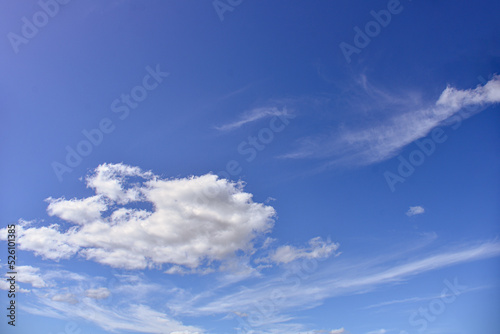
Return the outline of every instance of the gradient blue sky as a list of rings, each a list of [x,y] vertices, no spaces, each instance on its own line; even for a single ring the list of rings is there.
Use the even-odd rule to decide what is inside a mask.
[[[417,333],[453,334],[494,333],[500,326],[499,246],[500,152],[500,4],[495,1],[281,1],[75,1],[64,4],[41,0],[54,15],[39,14],[44,6],[35,1],[0,3],[0,48],[1,226],[18,223],[19,305],[15,329],[2,316],[1,333],[252,333],[410,334]],[[67,154],[86,139],[82,130],[107,129],[81,160],[68,167]],[[355,36],[375,19],[371,11],[389,13],[394,13],[370,38]],[[147,92],[147,97],[128,108],[122,98],[131,93]],[[0,240],[0,272],[6,272],[7,243]],[[340,46],[358,47],[347,60]],[[224,195],[207,195],[213,185],[222,187]],[[22,26],[40,20],[36,33]],[[0,301],[5,313],[8,297],[2,289]],[[218,238],[229,230],[234,233],[222,242]],[[461,286],[457,295],[448,285]],[[161,72],[156,81],[151,72]]]

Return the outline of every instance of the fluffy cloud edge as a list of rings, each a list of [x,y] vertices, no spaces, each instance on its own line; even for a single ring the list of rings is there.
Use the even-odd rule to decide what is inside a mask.
[[[19,249],[31,251],[44,258],[54,260],[67,259],[77,255],[115,268],[140,269],[168,264],[193,269],[236,257],[238,252],[252,252],[256,239],[270,232],[274,223],[275,210],[270,206],[254,202],[250,193],[244,192],[242,183],[219,178],[212,174],[173,179],[162,179],[138,168],[120,164],[104,164],[99,166],[86,178],[87,186],[95,190],[96,195],[81,199],[49,198],[48,213],[75,225],[63,230],[59,224],[37,227],[21,224],[17,227]],[[126,205],[132,202],[152,204],[153,210],[133,208]],[[127,181],[132,177],[141,181],[133,183]]]
[[[316,259],[328,257],[336,251],[339,245],[328,240],[324,241],[319,237],[311,239],[308,247],[281,246],[274,249],[268,249],[271,239],[266,236],[274,226],[276,213],[274,207],[253,201],[253,194],[244,191],[244,182],[235,182],[210,174],[180,178],[163,178],[135,167],[122,164],[101,164],[85,178],[86,185],[96,193],[83,199],[48,198],[47,213],[70,224],[53,223],[48,225],[30,222],[20,221],[17,228],[19,249],[30,251],[44,259],[56,261],[72,258],[76,256],[111,267],[131,270],[167,267],[164,272],[168,274],[206,274],[216,271],[234,271],[238,279],[255,275],[265,265],[254,268],[248,265],[248,259],[258,251],[265,251],[269,255],[263,262],[283,264],[300,259]]]

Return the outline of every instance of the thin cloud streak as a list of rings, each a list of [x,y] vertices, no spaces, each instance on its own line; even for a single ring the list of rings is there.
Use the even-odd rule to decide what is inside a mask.
[[[370,305],[362,308],[363,309],[369,309],[382,307],[396,304],[413,303],[417,302],[426,301],[447,297],[453,296],[453,294],[447,294],[443,295],[436,295],[425,297],[414,297],[402,299],[388,301]],[[491,288],[490,286],[480,286],[478,287],[462,290],[461,289],[460,293],[463,293],[475,291]]]
[[[369,259],[365,262],[345,265],[333,262],[328,266],[302,277],[292,275],[288,278],[272,276],[253,286],[249,285],[235,292],[231,286],[226,291],[222,288],[217,291],[210,290],[194,295],[180,288],[166,289],[156,285],[151,289],[144,288],[146,283],[139,277],[122,277],[119,285],[114,287],[110,292],[128,300],[130,307],[110,308],[96,300],[85,295],[88,280],[81,281],[79,277],[75,277],[76,286],[70,287],[65,291],[69,298],[50,298],[61,291],[54,288],[44,288],[35,293],[34,304],[26,305],[25,310],[31,313],[54,317],[84,318],[107,330],[125,330],[148,333],[158,333],[163,328],[184,333],[204,332],[199,328],[183,324],[174,318],[185,315],[197,317],[210,315],[247,314],[245,318],[252,319],[260,302],[271,308],[260,323],[255,326],[256,332],[278,332],[290,326],[298,330],[302,330],[302,325],[293,323],[294,319],[293,312],[313,308],[322,304],[326,299],[343,295],[368,292],[381,285],[402,281],[419,274],[453,265],[492,257],[500,255],[500,243],[495,241],[472,246],[459,245],[457,249],[439,253],[402,265],[389,267],[386,261],[382,263]],[[163,294],[171,314],[155,311],[156,307],[140,303],[144,296],[138,299],[133,294],[145,292],[157,294]],[[271,301],[270,296],[280,291],[281,298],[276,301]],[[49,273],[41,273],[41,278],[60,276]],[[400,301],[392,301],[385,304],[396,303]],[[132,318],[126,314],[136,314]],[[408,302],[417,300],[408,298]],[[364,277],[358,277],[364,272]],[[393,258],[389,256],[391,263]]]
[[[283,116],[289,114],[286,108],[280,110],[276,107],[263,107],[259,108],[255,108],[250,111],[245,113],[241,116],[239,120],[219,126],[214,127],[220,131],[228,131],[236,129],[241,127],[246,124],[260,120],[264,118],[276,116]]]
[[[406,278],[428,271],[452,265],[496,256],[500,255],[500,243],[495,242],[491,243],[487,243],[461,251],[455,252],[450,252],[431,256],[422,260],[415,261],[408,264],[394,267],[377,274],[371,275],[363,278],[352,280],[347,280],[333,285],[337,287],[351,288],[356,287],[365,288],[369,286],[373,286],[385,283],[400,281]]]
[[[444,123],[463,109],[470,108],[465,112],[461,112],[461,119],[467,118],[483,110],[488,106],[500,102],[500,76],[496,75],[483,86],[479,86],[475,89],[459,90],[451,87],[447,87],[436,102],[430,107],[410,112],[404,112],[380,122],[379,124],[371,128],[355,129],[342,128],[338,133],[325,134],[314,137],[300,139],[298,149],[280,157],[293,159],[314,158],[332,159],[326,165],[368,165],[386,160],[394,156],[405,146],[418,139],[426,136],[433,128]]]
[[[323,271],[297,282],[293,279],[272,278],[251,288],[246,288],[203,304],[190,303],[191,309],[185,309],[181,303],[176,310],[179,314],[202,315],[228,313],[236,311],[240,312],[251,313],[257,302],[269,300],[274,291],[279,291],[284,296],[279,305],[275,305],[276,315],[281,312],[312,308],[321,304],[328,298],[342,295],[367,292],[380,285],[402,281],[416,275],[440,268],[467,262],[493,257],[500,255],[500,242],[487,242],[478,246],[470,247],[464,250],[447,252],[430,256],[421,260],[417,260],[407,264],[385,269],[366,267],[369,262],[351,266],[348,270],[333,265]],[[363,277],[359,277],[361,269],[371,271]]]
[[[33,290],[29,304],[21,306],[23,310],[31,314],[60,319],[84,319],[110,332],[116,332],[121,330],[139,333],[158,333],[195,334],[204,332],[204,330],[195,326],[185,325],[162,310],[166,307],[159,308],[152,305],[146,305],[143,300],[151,300],[153,296],[161,294],[167,297],[170,293],[164,286],[146,282],[141,276],[131,275],[115,275],[117,281],[111,280],[106,283],[108,287],[94,286],[96,280],[105,285],[106,282],[96,277],[87,277],[83,281],[78,279],[69,281],[60,275],[52,275],[54,272],[45,272],[41,277],[56,277],[55,281],[51,281],[50,287]],[[63,281],[65,284],[64,293],[60,293]],[[106,300],[112,297],[112,301]],[[72,275],[77,279],[77,275]]]

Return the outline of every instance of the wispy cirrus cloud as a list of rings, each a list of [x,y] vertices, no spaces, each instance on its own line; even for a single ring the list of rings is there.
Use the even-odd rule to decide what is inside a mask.
[[[376,304],[368,305],[362,309],[369,309],[383,307],[393,305],[403,304],[410,303],[415,303],[425,301],[433,300],[441,298],[446,297],[454,296],[454,294],[438,294],[440,295],[435,295],[424,297],[413,297],[401,299],[393,300],[382,302]],[[460,291],[460,293],[464,293],[481,290],[491,288],[490,286],[480,286],[472,288],[467,288]]]
[[[338,328],[340,329],[324,330],[316,330],[304,332],[300,332],[300,334],[346,334],[349,332],[343,328]]]
[[[303,248],[299,248],[288,245],[280,246],[270,254],[268,258],[260,260],[261,262],[288,263],[300,259],[315,259],[326,258],[333,254],[339,247],[339,244],[331,242],[331,240],[323,241],[319,236],[310,240],[309,241],[309,247]]]
[[[221,285],[197,292],[152,283],[142,274],[127,273],[122,275],[115,274],[117,281],[111,285],[106,280],[76,274],[65,276],[63,272],[34,270],[47,284],[43,287],[35,288],[29,305],[23,305],[23,309],[34,314],[59,318],[83,318],[109,331],[131,331],[145,333],[158,333],[163,330],[190,334],[206,332],[201,328],[184,324],[179,320],[183,317],[223,316],[225,320],[243,319],[251,324],[255,333],[278,333],[282,332],[315,333],[348,333],[344,328],[328,330],[308,330],[306,326],[298,322],[295,313],[318,306],[328,299],[353,294],[366,293],[382,285],[408,280],[417,275],[450,266],[500,255],[500,242],[484,242],[473,245],[459,245],[454,249],[435,252],[401,265],[393,265],[394,257],[390,254],[386,263],[379,257],[360,262],[346,261],[333,261],[304,276],[284,273],[277,273],[239,287]],[[411,299],[385,302],[371,307],[422,300]],[[161,305],[155,302],[155,297],[162,301]],[[262,308],[267,312],[256,315]],[[279,299],[269,299],[279,294]]]
[[[378,329],[380,330],[376,330],[365,333],[367,334],[383,334],[387,333],[387,330],[385,329]]]
[[[405,146],[416,140],[425,136],[435,127],[445,123],[452,117],[465,108],[469,110],[460,114],[461,118],[467,118],[479,112],[489,106],[500,102],[500,76],[496,75],[484,85],[473,89],[461,90],[448,86],[441,94],[437,101],[427,107],[411,111],[406,107],[397,102],[400,110],[393,115],[377,121],[374,125],[357,128],[350,128],[344,125],[334,132],[320,134],[300,139],[297,149],[280,157],[294,159],[310,158],[329,159],[327,165],[367,165],[379,162],[393,157]]]
[[[84,298],[80,300],[76,300],[74,295],[68,294],[66,295],[56,295],[50,299],[39,296],[36,305],[29,305],[22,308],[28,312],[38,315],[56,318],[69,319],[81,318],[93,323],[105,330],[113,332],[120,331],[130,331],[140,333],[161,333],[165,332],[183,334],[198,334],[204,332],[201,328],[185,325],[163,312],[155,310],[148,306],[143,304],[124,304],[128,306],[113,307],[105,306],[90,298]]]
[[[66,293],[62,294],[56,294],[51,297],[52,302],[53,301],[65,303],[74,305],[78,303],[78,301],[76,298],[76,296],[70,293]]]
[[[242,114],[238,120],[219,126],[214,127],[218,130],[223,131],[228,131],[236,129],[241,127],[249,123],[255,122],[262,119],[270,117],[287,115],[290,113],[284,106],[281,110],[276,107],[258,107],[260,108],[255,108]]]
[[[197,334],[205,332],[200,327],[186,325],[169,314],[165,306],[149,305],[144,301],[151,301],[155,295],[169,296],[169,291],[163,286],[149,282],[141,275],[126,274],[122,275],[117,274],[111,279],[106,280],[102,277],[95,277],[74,273],[66,275],[70,272],[63,270],[42,270],[34,268],[38,275],[48,282],[45,286],[40,286],[31,291],[29,302],[21,305],[22,310],[32,314],[59,319],[84,319],[110,332],[129,331],[139,333],[158,333]]]
[[[44,306],[27,309],[33,313],[43,313],[47,310],[54,312],[58,315],[67,318],[81,318],[94,323],[105,330],[113,332],[120,331],[129,331],[139,333],[162,333],[167,332],[173,334],[197,334],[205,332],[202,329],[194,326],[183,325],[180,321],[175,320],[164,312],[157,311],[146,305],[140,304],[130,304],[125,307],[115,308],[104,307],[93,300],[88,298],[78,303],[63,303],[52,300],[43,300]]]
[[[107,288],[103,287],[99,287],[101,288],[89,289],[88,288],[85,292],[85,295],[90,298],[97,299],[104,299],[109,297],[110,296],[110,292]]]
[[[191,299],[185,303],[181,300],[176,300],[175,314],[198,315],[239,313],[247,314],[249,319],[260,319],[254,323],[256,329],[265,332],[293,322],[295,318],[292,314],[301,310],[313,308],[322,304],[326,299],[353,294],[366,293],[382,285],[395,283],[410,279],[420,274],[450,266],[493,257],[500,256],[500,242],[484,242],[476,245],[460,245],[455,249],[434,253],[401,265],[390,265],[394,259],[392,255],[388,256],[391,262],[374,264],[378,261],[371,259],[356,263],[332,263],[328,266],[320,268],[317,272],[302,278],[288,275],[269,277],[252,286],[246,286],[238,291],[225,294],[210,295],[210,297]],[[258,305],[266,305],[266,314],[260,313]],[[280,294],[278,301],[271,301],[270,296]]]

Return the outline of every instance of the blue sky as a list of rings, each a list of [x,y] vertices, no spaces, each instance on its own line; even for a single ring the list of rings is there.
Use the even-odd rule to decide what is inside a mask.
[[[7,272],[7,225],[16,224],[17,260],[16,327],[8,325],[5,315],[0,325],[1,333],[224,333],[441,334],[492,333],[499,327],[500,295],[499,277],[500,121],[500,3],[493,1],[316,1],[271,2],[257,1],[68,1],[44,0],[0,4],[0,56],[1,195],[0,263],[2,275]],[[8,282],[0,282],[2,309],[8,305]]]

